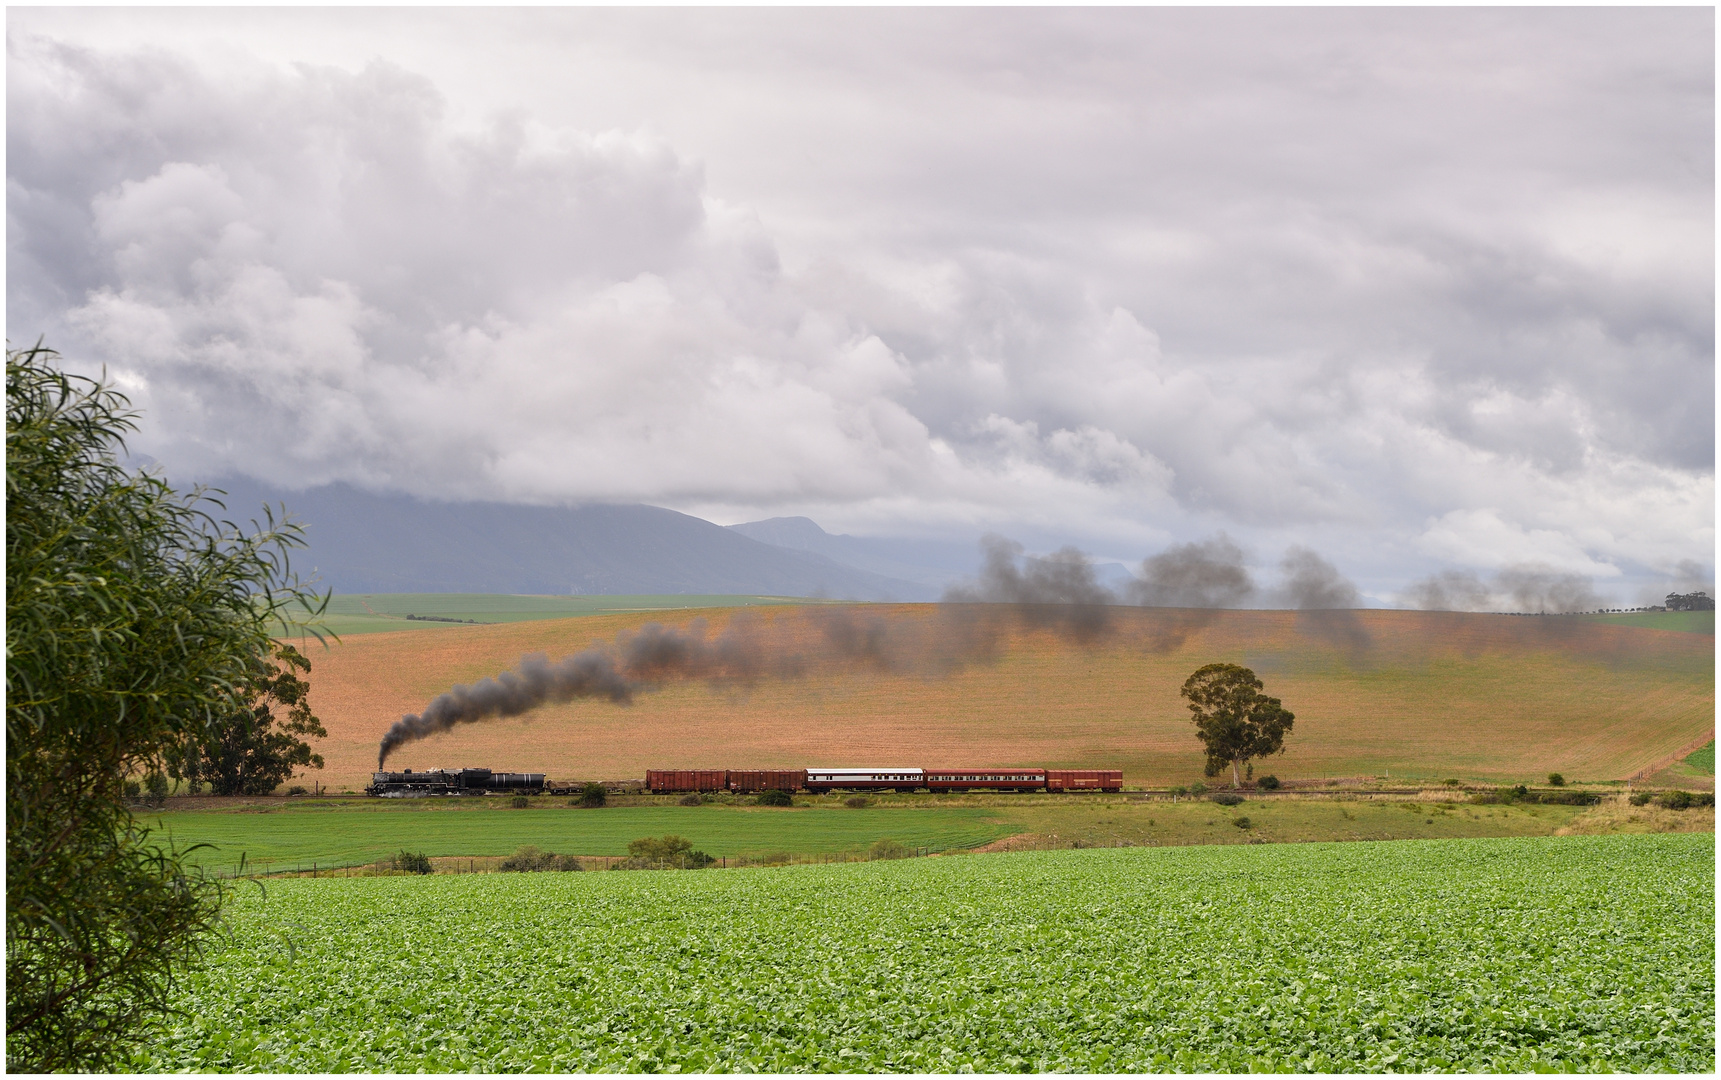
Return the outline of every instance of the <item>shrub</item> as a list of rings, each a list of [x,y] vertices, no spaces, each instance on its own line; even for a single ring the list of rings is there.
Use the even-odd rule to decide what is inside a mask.
[[[517,809],[524,809],[530,807],[530,800],[525,796],[514,796],[511,800],[511,807]]]
[[[1190,794],[1198,797],[1206,793],[1207,787],[1204,783],[1198,781],[1190,786],[1189,791]]]
[[[1682,811],[1692,806],[1694,801],[1692,793],[1682,790],[1676,790],[1663,794],[1656,800],[1657,804],[1667,809]]]
[[[154,770],[147,775],[144,782],[144,788],[150,800],[156,805],[160,805],[166,798],[169,790],[168,777],[161,770]]]
[[[1274,775],[1267,775],[1260,778],[1257,785],[1264,790],[1277,790],[1281,788],[1281,781]]]
[[[307,789],[300,785],[293,785],[287,788],[287,796],[303,796],[307,794]]]
[[[504,872],[534,872],[555,869],[556,856],[552,853],[543,851],[535,846],[527,845],[520,848],[512,855],[507,857],[499,864],[498,869]]]
[[[875,842],[869,847],[867,856],[870,860],[893,859],[900,859],[912,857],[913,851],[900,842],[892,839],[882,839]]]
[[[649,837],[636,840],[627,845],[630,857],[661,861],[671,861],[692,851],[692,842],[673,834],[668,834],[660,838]]]
[[[1548,774],[1547,781],[1550,786],[1560,787],[1565,785],[1566,781],[1562,774],[1557,772]]]
[[[872,804],[872,800],[864,796],[856,795],[847,798],[843,800],[843,805],[847,807],[856,809],[865,808]]]
[[[793,799],[789,792],[780,790],[768,790],[759,794],[755,801],[759,805],[764,806],[785,807],[793,805]]]
[[[1447,778],[1441,782],[1447,786],[1455,787],[1460,786],[1461,782],[1458,778]]]
[[[698,793],[689,793],[678,799],[678,804],[682,806],[699,806],[704,802]]]
[[[433,868],[427,855],[423,853],[411,853],[403,850],[391,860],[391,867],[396,870],[405,871],[410,873],[427,875],[433,873]]]
[[[140,797],[142,791],[141,784],[136,780],[126,780],[123,786],[124,795],[130,799],[136,799]]]
[[[601,783],[589,782],[583,786],[580,796],[575,805],[585,808],[596,808],[606,806],[607,798],[607,791]]]
[[[1653,796],[1648,792],[1638,792],[1631,794],[1629,800],[1631,805],[1640,807],[1648,804],[1651,800]]]
[[[1246,816],[1241,816],[1233,820],[1232,824],[1239,829],[1246,830],[1252,828],[1252,823],[1250,818]]]
[[[1234,793],[1222,792],[1211,796],[1211,801],[1223,806],[1235,806],[1242,803],[1246,800],[1241,796]]]
[[[583,871],[583,865],[577,857],[570,855],[554,856],[553,864],[549,869],[565,872],[574,872]]]

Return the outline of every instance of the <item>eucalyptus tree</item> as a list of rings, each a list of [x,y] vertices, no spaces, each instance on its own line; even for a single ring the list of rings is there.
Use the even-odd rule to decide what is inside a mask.
[[[247,707],[248,683],[271,652],[271,635],[291,604],[321,611],[288,567],[288,549],[302,541],[296,526],[267,515],[247,531],[214,516],[225,508],[200,491],[178,494],[162,478],[123,465],[124,436],[137,425],[128,400],[105,384],[63,371],[57,353],[38,345],[7,352],[6,510],[7,926],[7,1066],[12,1072],[114,1069],[166,1007],[175,974],[195,957],[218,916],[222,886],[187,867],[131,817],[123,796],[127,780],[164,771],[171,751]]]

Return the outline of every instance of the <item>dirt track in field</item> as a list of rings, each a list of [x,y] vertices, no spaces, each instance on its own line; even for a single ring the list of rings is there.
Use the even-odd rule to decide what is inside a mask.
[[[405,746],[390,759],[389,768],[479,765],[570,779],[642,777],[647,768],[738,768],[860,765],[1122,767],[1129,785],[1189,783],[1201,776],[1202,758],[1177,689],[1200,664],[1226,660],[1251,666],[1298,717],[1286,754],[1263,767],[1286,778],[1360,774],[1530,781],[1556,770],[1575,780],[1623,779],[1709,736],[1714,708],[1714,638],[1573,619],[1376,611],[1317,619],[1288,612],[1223,612],[1203,624],[1175,611],[1115,610],[1112,633],[1091,646],[1077,645],[1044,631],[1015,631],[996,658],[939,678],[852,670],[715,690],[702,683],[670,685],[623,707],[596,700],[546,706],[521,719],[487,721]],[[511,668],[525,652],[546,652],[554,659],[655,621],[681,625],[660,615],[631,614],[369,635],[324,650],[310,642],[312,705],[331,735],[318,746],[329,766],[314,778],[335,790],[362,788],[375,765],[377,742],[389,725],[445,690]],[[910,621],[934,617],[931,604],[864,608],[865,613]],[[799,627],[800,608],[751,612],[764,623]],[[713,634],[722,631],[733,610],[704,613]],[[804,627],[796,632],[810,648],[817,635]]]

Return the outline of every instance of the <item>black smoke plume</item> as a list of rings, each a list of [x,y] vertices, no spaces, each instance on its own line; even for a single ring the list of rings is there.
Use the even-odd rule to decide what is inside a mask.
[[[1334,565],[1310,549],[1294,546],[1287,551],[1280,565],[1285,577],[1281,588],[1292,606],[1298,610],[1300,624],[1354,654],[1358,654],[1369,648],[1370,636],[1353,610],[1360,605],[1360,593],[1354,585],[1342,576]]]
[[[1545,566],[1531,564],[1505,568],[1495,577],[1497,589],[1508,596],[1516,611],[1543,614],[1554,614],[1596,610],[1604,602],[1594,591],[1591,579],[1577,573],[1562,573]]]
[[[985,557],[979,580],[974,585],[949,588],[942,598],[945,604],[1007,604],[1025,624],[1068,632],[1078,641],[1089,642],[1105,634],[1110,626],[1109,606],[1116,603],[1116,597],[1096,581],[1088,557],[1073,547],[1064,547],[1050,556],[1022,558],[1024,549],[1020,544],[997,535],[988,535],[981,541]]]
[[[1243,563],[1243,551],[1223,533],[1206,540],[1173,546],[1142,562],[1140,577],[1125,587],[1125,598],[1131,603],[1160,610],[1152,622],[1143,626],[1149,650],[1167,653],[1181,646],[1191,634],[1210,623],[1219,609],[1240,607],[1255,591],[1255,585]]]
[[[379,745],[379,769],[400,745],[444,732],[460,724],[521,715],[544,704],[566,702],[582,698],[606,698],[617,703],[630,703],[637,692],[674,680],[704,679],[717,684],[749,684],[765,677],[797,674],[802,660],[798,655],[775,652],[760,640],[753,620],[739,614],[720,638],[707,642],[703,620],[682,631],[649,623],[636,634],[619,639],[616,647],[596,646],[551,664],[544,653],[524,656],[517,669],[470,685],[458,685],[434,699],[421,713],[405,715],[390,728]]]
[[[1470,612],[1491,610],[1493,593],[1475,572],[1460,570],[1446,570],[1411,585],[1404,597],[1414,608],[1427,611],[1447,611]]]
[[[1243,564],[1243,551],[1222,533],[1204,541],[1175,545],[1143,561],[1140,578],[1128,586],[1126,595],[1130,602],[1143,606],[1212,609],[1240,607],[1255,591],[1255,585]]]

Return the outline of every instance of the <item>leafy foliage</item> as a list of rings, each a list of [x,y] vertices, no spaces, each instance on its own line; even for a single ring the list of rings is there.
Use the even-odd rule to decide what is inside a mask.
[[[269,631],[289,601],[309,602],[308,594],[292,585],[284,550],[298,540],[296,526],[269,524],[249,534],[209,515],[199,492],[181,497],[158,477],[129,471],[116,458],[136,420],[122,394],[59,369],[57,353],[40,347],[7,352],[7,979],[7,1058],[9,1070],[37,1071],[110,1068],[164,1006],[174,974],[195,957],[219,910],[220,886],[185,871],[175,853],[151,842],[123,804],[126,778],[163,769],[174,746],[201,737],[245,704],[243,690],[269,648]]]
[[[868,858],[872,860],[880,860],[903,859],[912,857],[914,852],[904,844],[893,839],[882,839],[873,843],[868,850]]]
[[[603,807],[607,801],[607,791],[601,783],[595,782],[588,782],[583,787],[577,803],[582,808],[596,808]]]
[[[661,837],[649,837],[629,842],[628,849],[631,864],[635,867],[650,867],[692,869],[704,868],[715,862],[715,858],[702,851],[693,849],[692,842],[675,834],[668,834]]]
[[[309,683],[297,676],[296,671],[310,672],[310,662],[292,645],[276,642],[271,661],[260,664],[243,686],[246,707],[219,720],[210,729],[190,736],[169,756],[169,770],[175,778],[185,780],[194,795],[206,781],[214,795],[267,795],[292,776],[295,769],[304,767],[323,768],[324,762],[301,737],[327,737],[327,732],[309,707]]]
[[[1227,764],[1232,767],[1234,786],[1240,786],[1239,767],[1251,759],[1283,752],[1283,740],[1293,727],[1295,715],[1284,709],[1279,699],[1263,695],[1264,684],[1249,668],[1227,663],[1214,663],[1199,668],[1184,682],[1181,692],[1186,699],[1207,754],[1205,776],[1217,777]]]
[[[421,875],[433,873],[433,867],[428,856],[423,853],[411,853],[404,850],[393,858],[391,865],[393,869]]]
[[[1092,850],[858,863],[700,875],[451,875],[284,881],[234,901],[232,945],[186,983],[175,1028],[126,1064],[141,1071],[396,1072],[1348,1072],[1714,1071],[1714,840],[1710,834]],[[450,979],[449,971],[490,971],[491,977]]]
[[[793,799],[790,793],[786,791],[773,789],[762,792],[756,797],[756,804],[763,806],[786,807],[793,805]]]
[[[544,851],[535,846],[527,845],[520,848],[512,855],[502,860],[498,867],[501,872],[579,871],[584,868],[577,857]]]

